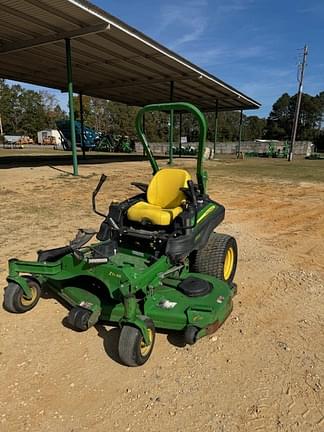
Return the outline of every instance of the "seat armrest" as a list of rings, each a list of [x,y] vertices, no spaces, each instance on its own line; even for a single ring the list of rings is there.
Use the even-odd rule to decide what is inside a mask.
[[[132,185],[138,188],[142,191],[146,193],[148,188],[148,184],[143,183],[139,182],[131,182],[131,186]]]

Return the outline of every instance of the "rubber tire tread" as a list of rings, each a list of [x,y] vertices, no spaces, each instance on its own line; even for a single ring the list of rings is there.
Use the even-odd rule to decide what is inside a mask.
[[[142,339],[142,335],[140,330],[136,327],[128,325],[124,325],[121,330],[118,345],[118,353],[121,361],[125,365],[132,367],[143,365],[147,361],[151,354],[154,346],[155,338],[155,328],[152,320],[148,319],[145,319],[145,325],[153,331],[153,338],[150,351],[144,358],[139,351],[140,344]]]
[[[226,234],[212,232],[208,241],[205,247],[195,253],[192,260],[191,267],[191,271],[200,273],[204,273],[224,281],[224,263],[227,250],[232,245],[234,252],[234,262],[232,271],[230,276],[225,282],[232,282],[234,278],[237,264],[237,244],[235,238]]]
[[[23,313],[28,311],[34,308],[38,302],[40,295],[40,287],[38,283],[32,279],[28,279],[29,284],[33,283],[37,288],[37,297],[31,305],[27,306],[22,305],[20,301],[23,292],[21,287],[17,284],[13,282],[9,282],[7,286],[4,291],[4,295],[3,306],[6,311],[13,313]]]
[[[82,308],[77,307],[73,307],[70,311],[68,315],[68,321],[71,327],[75,330],[79,332],[82,332],[88,330],[89,328],[88,322],[91,315],[91,312]]]
[[[197,327],[190,325],[185,329],[184,336],[184,340],[186,344],[193,345],[196,343],[196,337],[199,330]]]

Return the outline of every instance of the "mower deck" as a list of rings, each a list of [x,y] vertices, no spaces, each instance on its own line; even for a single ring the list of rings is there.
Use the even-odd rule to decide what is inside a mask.
[[[163,257],[151,265],[145,256],[139,257],[136,252],[124,250],[111,257],[109,262],[95,265],[89,263],[70,254],[53,263],[11,260],[8,280],[23,286],[25,281],[20,274],[28,272],[72,307],[78,306],[90,311],[95,316],[93,324],[98,320],[118,323],[125,316],[125,307],[121,296],[123,280],[131,280],[141,286],[147,283],[150,287],[146,294],[143,290],[137,301],[137,313],[150,317],[158,329],[184,330],[188,325],[193,325],[200,329],[208,327],[211,334],[214,324],[216,330],[226,318],[232,310],[232,298],[235,293],[234,285],[230,285],[214,277],[198,273],[191,273],[184,268],[176,269],[170,274],[170,268]],[[179,284],[189,278],[205,281],[210,284],[210,292],[200,296],[189,296],[180,291]],[[29,292],[25,292],[27,297]]]

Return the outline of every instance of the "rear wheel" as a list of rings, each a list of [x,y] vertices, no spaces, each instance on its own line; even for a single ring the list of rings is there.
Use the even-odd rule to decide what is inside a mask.
[[[26,277],[27,282],[31,291],[31,297],[32,298],[28,299],[23,290],[17,283],[13,282],[9,282],[8,286],[5,288],[4,295],[3,305],[6,310],[13,313],[23,313],[28,311],[35,307],[40,297],[41,291],[39,283],[36,280]]]
[[[232,282],[234,278],[236,270],[238,253],[237,248],[237,244],[235,238],[225,234],[221,234],[213,232],[210,237],[206,246],[202,249],[194,253],[191,258],[191,270],[194,272],[204,273],[218,278],[226,282]]]
[[[152,352],[155,340],[155,330],[153,322],[149,319],[145,319],[145,324],[148,330],[149,342],[148,346],[145,344],[143,336],[140,330],[136,327],[125,325],[123,326],[121,331],[119,340],[118,349],[119,356],[121,360],[125,365],[133,367],[143,365],[149,358]]]

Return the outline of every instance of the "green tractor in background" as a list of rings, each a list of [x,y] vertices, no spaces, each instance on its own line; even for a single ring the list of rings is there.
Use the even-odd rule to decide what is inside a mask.
[[[268,143],[267,157],[278,158],[287,158],[289,150],[289,145],[288,141],[285,141],[283,145],[279,145],[278,143],[271,141]]]
[[[100,139],[96,143],[95,151],[111,152],[126,153],[130,153],[135,150],[135,141],[130,138],[130,137],[126,135],[106,134],[101,134]]]
[[[8,284],[4,294],[4,309],[14,313],[21,313],[31,310],[39,301],[42,285],[51,291],[69,307],[68,322],[78,331],[85,331],[100,321],[118,324],[121,328],[118,347],[119,356],[124,365],[135,366],[144,364],[150,356],[154,345],[156,328],[182,331],[186,343],[193,344],[202,337],[216,331],[231,313],[236,286],[233,281],[237,263],[237,244],[232,236],[213,232],[226,216],[224,207],[210,198],[206,191],[207,175],[202,166],[207,127],[204,115],[193,105],[186,103],[166,103],[146,106],[139,111],[136,121],[136,128],[153,170],[153,176],[149,184],[131,183],[141,191],[134,196],[122,202],[111,202],[107,215],[98,211],[96,205],[96,197],[107,176],[102,176],[93,194],[93,210],[103,218],[99,231],[81,230],[70,244],[50,250],[38,251],[38,261],[9,260]],[[193,181],[187,170],[169,167],[160,169],[154,158],[143,131],[143,116],[145,112],[170,110],[188,111],[197,117],[200,128],[197,162],[197,182]],[[97,242],[87,244],[96,235]]]
[[[180,147],[173,146],[173,153],[174,155],[183,156],[196,156],[197,154],[197,149],[193,146],[189,144],[185,144],[187,145],[183,145]]]

